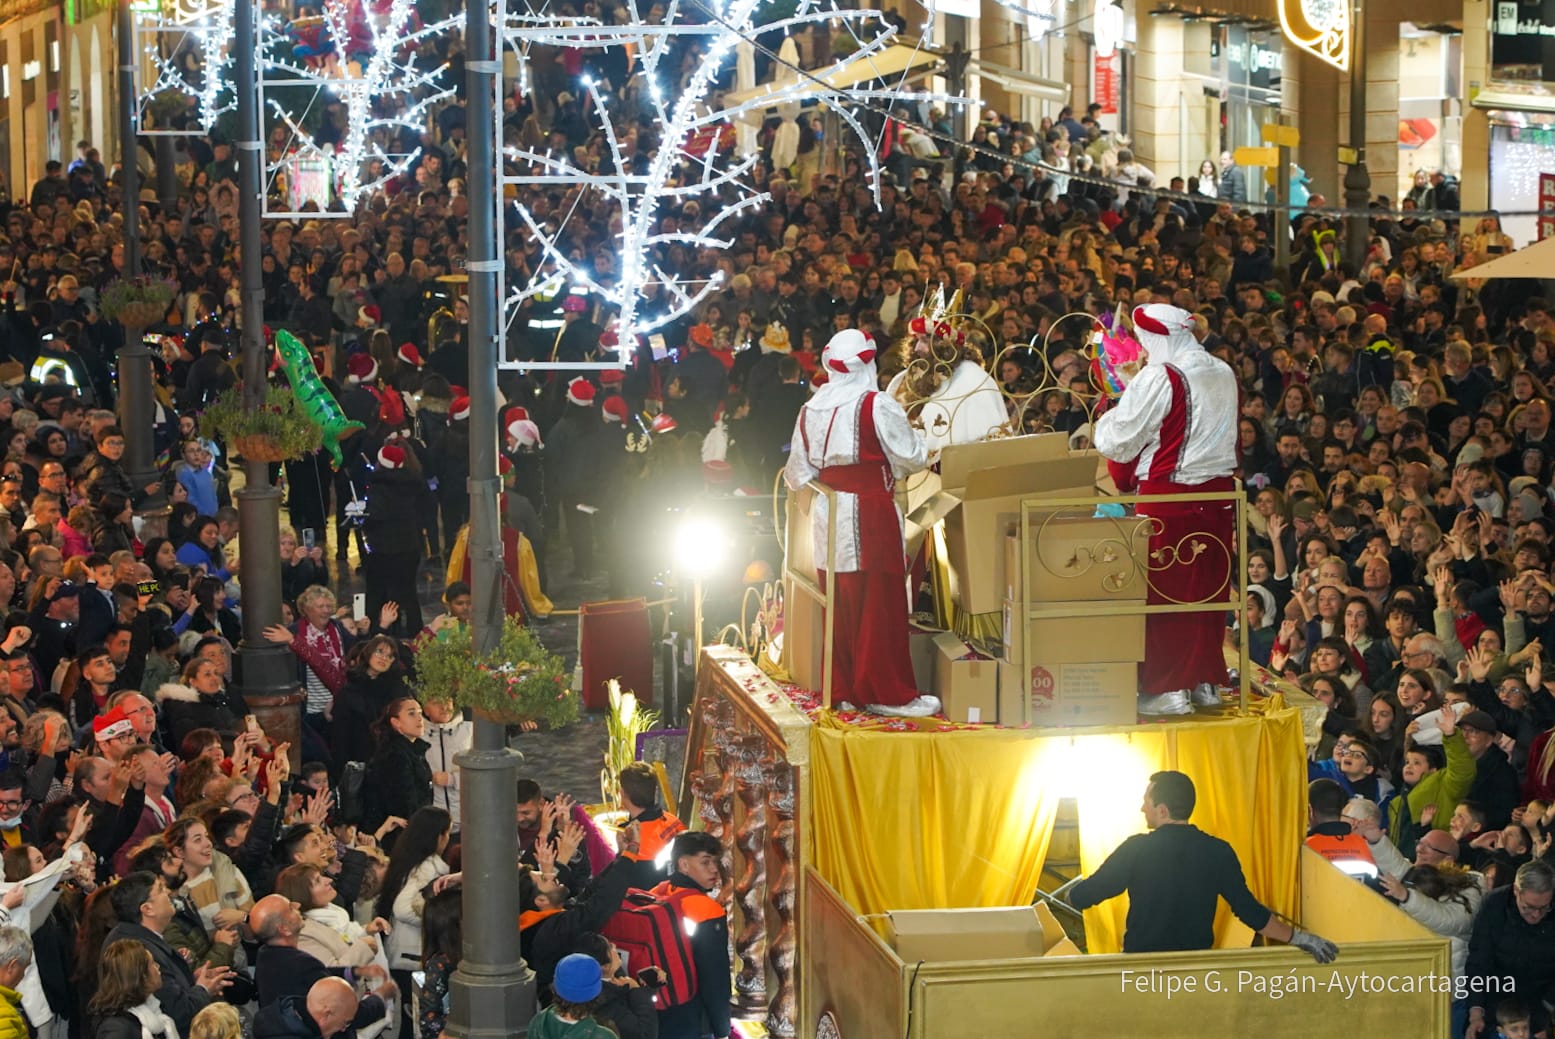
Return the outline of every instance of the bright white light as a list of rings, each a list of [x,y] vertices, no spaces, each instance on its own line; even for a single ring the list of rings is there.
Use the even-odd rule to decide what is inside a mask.
[[[1123,35],[1124,27],[1124,13],[1122,8],[1111,0],[1095,0],[1093,15],[1093,33],[1096,55],[1103,58],[1110,57],[1114,52]]]
[[[722,525],[704,516],[690,515],[684,519],[676,534],[675,545],[675,558],[679,567],[693,578],[702,579],[714,573],[723,563],[730,547],[728,532]]]
[[[1079,799],[1088,803],[1114,805],[1119,813],[1136,813],[1150,776],[1156,767],[1124,736],[1114,734],[1051,738],[1036,762],[1036,774],[1030,780],[1055,787],[1060,797]]]

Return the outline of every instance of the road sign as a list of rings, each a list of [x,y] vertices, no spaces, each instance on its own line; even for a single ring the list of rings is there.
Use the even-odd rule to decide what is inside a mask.
[[[1270,147],[1243,146],[1236,149],[1233,157],[1238,166],[1274,166],[1278,164],[1279,157],[1277,147]]]
[[[1265,144],[1288,147],[1295,147],[1299,144],[1300,136],[1298,127],[1278,124],[1263,124],[1261,128],[1261,139]]]

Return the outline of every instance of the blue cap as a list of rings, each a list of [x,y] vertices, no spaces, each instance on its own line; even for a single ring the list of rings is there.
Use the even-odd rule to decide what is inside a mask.
[[[602,969],[596,960],[589,955],[575,953],[565,957],[557,964],[552,986],[557,998],[570,1003],[579,1004],[588,1003],[597,997],[602,989]]]

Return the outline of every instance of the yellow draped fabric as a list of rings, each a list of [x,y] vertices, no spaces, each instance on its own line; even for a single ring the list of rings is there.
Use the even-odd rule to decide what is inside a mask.
[[[1193,823],[1229,842],[1240,856],[1252,892],[1271,909],[1290,916],[1298,907],[1297,865],[1305,821],[1305,777],[1300,715],[1274,702],[1257,715],[1138,727],[1112,734],[1068,736],[1000,729],[916,734],[816,727],[812,732],[813,860],[820,873],[863,915],[893,910],[1029,904],[1042,871],[1058,800],[1077,798],[1082,870],[1090,873],[1126,836],[1144,829],[1139,807],[1149,774],[1177,768],[1192,777],[1199,793]],[[1085,913],[1089,952],[1120,952],[1128,900],[1119,898]],[[1221,904],[1215,930],[1218,947],[1247,946],[1251,935]]]
[[[541,588],[537,563],[532,544],[526,536],[518,534],[519,558],[519,580],[525,601],[534,615],[541,618],[548,617],[555,609],[554,605],[544,593]]]
[[[1030,902],[1046,856],[1058,799],[1052,786],[1014,780],[1029,768],[1036,741],[1020,731],[996,729],[919,734],[821,727],[812,730],[814,862],[819,872],[862,914],[898,909],[1006,905]]]
[[[518,579],[526,602],[535,616],[547,618],[554,610],[554,605],[541,589],[536,558],[530,541],[523,534],[518,534]],[[470,528],[469,523],[461,527],[449,552],[444,586],[464,580],[464,575]]]

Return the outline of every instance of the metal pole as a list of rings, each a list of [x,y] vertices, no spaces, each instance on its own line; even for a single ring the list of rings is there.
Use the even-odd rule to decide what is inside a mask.
[[[133,277],[141,273],[141,247],[138,217],[140,181],[137,160],[137,136],[135,116],[136,94],[134,79],[135,47],[133,17],[130,0],[121,0],[116,9],[116,45],[118,64],[118,114],[121,173],[120,178],[126,277]]]
[[[279,490],[270,483],[268,463],[244,459],[245,487],[237,493],[244,634],[238,653],[240,687],[249,705],[263,710],[266,730],[292,744],[294,761],[300,750],[300,701],[295,661],[288,648],[268,642],[261,633],[266,627],[280,623]],[[268,356],[262,333],[264,293],[260,260],[260,237],[265,170],[258,106],[256,46],[257,0],[238,0],[234,8],[235,89],[237,94],[240,275],[240,339],[244,405],[251,410],[262,406],[266,395]]]
[[[123,343],[116,359],[118,374],[118,421],[127,441],[123,468],[137,490],[157,483],[157,489],[139,506],[141,515],[158,514],[167,507],[154,460],[153,428],[155,411],[151,352],[143,344],[143,329],[125,326]],[[142,273],[139,203],[140,182],[137,159],[137,146],[134,29],[130,0],[121,0],[116,11],[118,74],[118,115],[121,163],[121,192],[126,278],[132,278]]]
[[[1350,145],[1355,155],[1344,176],[1345,206],[1353,212],[1346,218],[1344,240],[1344,260],[1351,276],[1358,279],[1368,251],[1369,219],[1366,213],[1370,200],[1371,182],[1365,159],[1367,102],[1367,65],[1365,13],[1364,0],[1355,0],[1352,9],[1351,42],[1352,48],[1349,76],[1350,112],[1349,127]]]
[[[522,959],[517,921],[520,910],[515,872],[518,854],[515,820],[517,769],[522,757],[507,747],[503,725],[476,718],[472,749],[456,758],[461,770],[461,820],[463,876],[463,946],[461,962],[451,981],[447,1032],[459,1039],[501,1039],[524,1035],[535,1010],[535,978]],[[468,260],[470,440],[472,639],[476,654],[488,653],[500,640],[503,625],[502,544],[499,525],[500,479],[497,469],[497,416],[498,304],[495,287],[501,257],[496,236],[497,129],[495,100],[501,69],[493,45],[491,0],[470,0],[466,10],[468,170],[469,178]]]
[[[1273,222],[1276,269],[1280,277],[1289,281],[1290,253],[1290,194],[1291,182],[1290,165],[1291,153],[1288,147],[1281,143],[1277,150],[1277,164],[1275,186],[1276,209]]]

